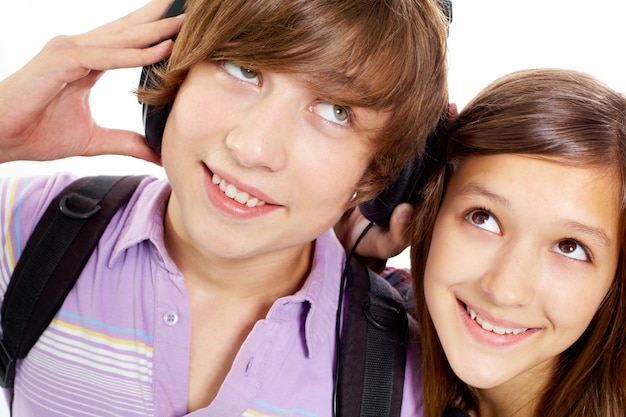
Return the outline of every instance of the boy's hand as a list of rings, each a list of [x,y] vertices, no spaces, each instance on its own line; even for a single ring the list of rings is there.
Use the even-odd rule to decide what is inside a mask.
[[[408,229],[412,219],[414,208],[408,203],[404,203],[397,206],[392,213],[389,230],[375,225],[368,232],[358,245],[356,252],[359,255],[366,258],[387,259],[401,253],[409,244],[410,237],[408,234]],[[335,232],[347,252],[351,249],[361,233],[370,222],[363,216],[357,207],[354,211],[337,223],[334,228]]]
[[[15,160],[51,160],[71,156],[86,156],[104,154],[123,154],[156,162],[160,159],[147,145],[142,135],[134,132],[109,129],[99,126],[92,117],[89,105],[89,95],[92,87],[106,70],[148,65],[164,59],[171,51],[174,42],[168,39],[178,32],[182,21],[179,17],[161,19],[171,4],[171,0],[154,0],[143,7],[122,18],[80,35],[56,37],[47,43],[40,53],[17,72],[0,82],[0,163]]]
[[[356,253],[364,258],[374,258],[371,260],[384,260],[397,255],[410,245],[409,226],[412,220],[414,209],[409,203],[402,203],[395,208],[392,214],[389,230],[375,225],[369,230],[357,248]],[[346,251],[350,251],[361,233],[370,222],[363,216],[357,207],[351,213],[340,220],[334,227],[335,232]],[[456,103],[449,103],[448,122],[450,125],[458,116],[458,108]]]

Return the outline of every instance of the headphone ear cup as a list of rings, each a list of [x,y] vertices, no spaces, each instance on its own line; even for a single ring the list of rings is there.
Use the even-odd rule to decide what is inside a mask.
[[[171,109],[171,104],[161,107],[157,107],[142,103],[142,114],[145,138],[147,142],[157,154],[161,155],[161,148],[163,133],[168,116]],[[152,76],[154,66],[166,65],[166,61],[162,61],[152,66],[143,67],[139,86],[143,89],[153,89]]]
[[[393,183],[374,198],[360,204],[359,208],[364,217],[382,227],[388,228],[393,210],[400,204],[404,202],[408,202],[415,206],[417,202],[419,192],[418,185],[418,180],[423,170],[423,164],[416,158],[412,158],[407,165],[404,166],[398,177]]]
[[[142,112],[144,129],[146,140],[151,147],[160,155],[162,139],[166,121],[171,109],[171,104],[157,108],[142,102]],[[167,58],[159,63],[143,67],[139,83],[139,89],[153,89],[156,87],[153,82],[153,78],[154,68],[164,68],[167,64]],[[163,18],[173,17],[184,13],[185,4],[185,0],[175,0],[164,16]]]
[[[442,114],[435,129],[427,136],[424,157],[421,159],[414,157],[403,167],[398,177],[393,183],[374,198],[359,204],[359,208],[364,217],[382,227],[388,228],[393,210],[401,203],[407,202],[415,206],[418,201],[421,189],[425,180],[423,176],[426,160],[429,154],[434,150],[438,140],[445,131],[448,120],[448,107]]]

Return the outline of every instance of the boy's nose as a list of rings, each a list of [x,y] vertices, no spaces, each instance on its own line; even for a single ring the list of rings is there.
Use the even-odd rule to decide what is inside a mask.
[[[239,120],[236,127],[228,134],[226,141],[227,146],[233,153],[242,166],[251,167],[260,167],[272,171],[278,171],[287,165],[289,144],[296,132],[289,127],[288,117],[295,117],[290,113],[289,107],[285,108],[285,104],[280,104],[271,99],[267,99],[250,106]]]

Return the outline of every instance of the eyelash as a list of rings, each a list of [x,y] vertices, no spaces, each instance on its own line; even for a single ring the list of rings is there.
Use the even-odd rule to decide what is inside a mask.
[[[320,117],[321,120],[324,124],[329,125],[333,128],[343,130],[352,128],[355,116],[353,111],[350,107],[329,101],[319,99],[310,104],[308,110]],[[219,61],[220,65],[225,72],[238,81],[246,84],[250,83],[258,86],[262,86],[262,73],[250,68],[241,65],[234,61],[229,60]],[[339,107],[346,112],[346,123],[334,122],[323,116],[321,110],[316,107],[322,105],[326,105]],[[254,72],[254,76],[259,82],[254,82],[244,79],[247,76],[242,71],[249,71]],[[242,72],[241,76],[236,74],[237,71]]]
[[[234,61],[227,60],[223,61],[218,61],[223,70],[232,77],[240,82],[253,84],[258,86],[262,85],[262,77],[260,73],[253,69],[246,67],[242,66]],[[237,67],[241,70],[247,70],[255,72],[256,76],[258,79],[258,84],[248,80],[245,80],[233,74],[230,70],[237,70],[234,68],[229,69],[228,65],[233,65]]]
[[[587,258],[586,262],[593,263],[594,263],[594,259],[592,254],[588,247],[584,244],[578,240],[574,238],[568,237],[569,238],[564,238],[559,240],[556,244],[557,245],[562,242],[570,241],[575,243],[577,246],[581,248],[587,257]],[[576,259],[570,258],[574,260]]]
[[[571,237],[567,237],[558,240],[553,247],[557,246],[563,242],[571,241],[578,247],[582,249],[586,256],[588,260],[579,260],[585,262],[593,263],[594,259],[592,254],[588,247],[577,239]],[[477,227],[469,218],[472,213],[477,212],[483,212],[489,215],[498,225],[498,226],[502,232],[502,228],[497,219],[490,210],[482,206],[476,206],[470,208],[463,213],[463,219],[470,222],[473,226]],[[566,257],[572,260],[578,260],[567,256]]]
[[[491,210],[490,210],[483,206],[475,206],[468,209],[462,213],[462,218],[468,221],[472,221],[468,217],[474,212],[484,212],[488,214],[491,218],[496,219]],[[499,227],[500,226],[498,221],[496,220],[496,224],[497,222]]]
[[[353,111],[350,107],[334,103],[330,101],[321,100],[317,100],[309,106],[309,111],[318,115],[324,123],[329,125],[334,128],[343,129],[351,129],[353,125],[354,118],[355,116]],[[319,115],[319,113],[315,111],[315,106],[320,104],[327,104],[341,107],[346,110],[347,116],[347,123],[343,124],[333,122]]]

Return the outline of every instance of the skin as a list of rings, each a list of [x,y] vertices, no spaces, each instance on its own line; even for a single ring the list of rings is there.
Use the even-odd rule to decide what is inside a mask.
[[[480,417],[531,415],[532,401],[550,376],[556,357],[575,342],[589,325],[614,279],[620,243],[618,230],[619,200],[618,179],[604,168],[576,168],[543,158],[506,154],[468,158],[452,176],[436,221],[432,243],[425,270],[425,291],[428,307],[447,357],[455,373],[478,393]],[[467,312],[468,306],[487,322],[501,328],[494,331],[485,330]],[[499,334],[505,329],[515,330],[515,334]]]
[[[50,40],[36,56],[18,71],[0,82],[0,112],[3,116],[0,121],[0,163],[18,160],[34,160],[47,161],[73,156],[88,156],[110,154],[126,155],[161,164],[161,159],[146,143],[144,136],[137,132],[103,127],[92,117],[89,101],[90,90],[106,71],[121,68],[140,67],[158,62],[167,57],[172,50],[173,42],[169,39],[179,31],[186,15],[162,19],[173,0],[152,0],[139,9],[121,18],[79,35],[56,37]],[[412,211],[411,205],[403,204],[394,211],[389,229],[373,228],[359,246],[359,254],[383,259],[396,255],[408,246],[407,228]],[[346,248],[350,248],[367,223],[358,210],[337,226],[337,234]]]
[[[385,121],[384,115],[365,109],[348,109],[321,101],[294,74],[252,73],[232,62],[207,62],[194,65],[180,88],[164,132],[162,160],[172,187],[165,218],[165,240],[168,252],[183,274],[191,297],[193,325],[189,403],[192,410],[210,403],[226,375],[239,347],[256,321],[264,317],[275,299],[298,291],[309,272],[316,237],[334,225],[348,206],[355,188],[366,168],[372,151],[366,134],[353,128],[354,117],[364,121],[367,128],[380,127]],[[232,200],[213,180],[215,174],[246,195],[241,202]],[[255,199],[251,207],[242,203],[251,198]]]
[[[19,160],[52,160],[72,156],[86,156],[106,154],[129,155],[155,162],[160,158],[147,146],[143,135],[125,130],[103,128],[93,119],[88,101],[91,89],[104,72],[111,69],[136,67],[152,64],[166,57],[171,51],[173,43],[169,38],[178,32],[184,16],[168,19],[161,19],[170,5],[171,0],[155,0],[128,15],[86,33],[74,36],[58,36],[47,43],[40,53],[17,72],[0,82],[0,112],[3,116],[0,122],[0,162]]]
[[[314,100],[294,77],[274,77],[264,73],[262,87],[222,72],[221,77],[231,76],[231,89],[218,90],[234,106],[250,105],[233,114],[209,113],[224,111],[221,102],[207,100],[207,81],[216,73],[199,68],[182,85],[181,96],[176,101],[165,137],[163,163],[172,180],[173,192],[165,219],[165,239],[170,254],[183,272],[190,297],[193,321],[189,386],[189,411],[210,403],[228,370],[236,353],[255,321],[263,317],[274,299],[298,289],[308,270],[313,248],[312,240],[339,219],[365,166],[369,154],[359,134],[348,127],[336,127],[329,119],[328,107],[311,106]],[[162,19],[172,0],[153,0],[131,14],[83,34],[53,38],[29,63],[0,83],[0,163],[17,160],[52,160],[66,157],[111,154],[128,155],[161,164],[161,158],[151,150],[140,133],[102,127],[93,119],[89,105],[90,90],[105,71],[153,64],[167,57],[174,46],[170,38],[178,32],[186,16]],[[277,206],[263,215],[243,216],[222,200],[217,209],[208,198],[205,167],[210,166],[244,190],[259,194]],[[406,230],[411,208],[404,205],[393,213],[390,230],[374,228],[360,245],[360,255],[384,258],[401,251],[407,244]],[[262,158],[252,162],[250,150],[271,145],[284,146],[287,165],[279,169]],[[344,247],[350,247],[364,220],[356,210],[338,229]],[[236,136],[227,132],[256,114],[259,135]],[[287,130],[274,127],[282,119],[283,125],[295,129],[304,139],[319,138],[319,143],[297,143]],[[356,116],[376,125],[383,122],[366,111],[354,109]],[[272,276],[290,276],[287,280],[267,284],[270,270]],[[246,277],[239,280],[223,281],[222,276]],[[268,141],[271,130],[276,143]],[[259,105],[266,98],[273,103]],[[208,125],[206,119],[221,122]],[[261,151],[256,157],[268,156]],[[265,87],[273,87],[271,95]],[[304,159],[292,158],[295,153]]]
[[[202,257],[189,263],[211,264],[225,262],[229,265],[250,262],[257,265],[260,258],[270,264],[303,251],[318,236],[334,224],[348,206],[355,187],[364,172],[371,153],[366,135],[352,128],[350,117],[336,117],[332,111],[334,105],[320,101],[295,76],[266,73],[247,80],[241,76],[241,68],[234,63],[220,64],[204,62],[195,65],[181,87],[165,130],[163,148],[163,163],[173,188],[167,214],[167,222],[174,231],[172,240],[179,240],[182,245],[195,247]],[[214,173],[228,183],[265,203],[252,208],[226,197],[211,180]],[[385,118],[372,111],[357,109],[353,111],[372,126],[381,126]],[[218,236],[211,232],[217,228],[221,230]]]

